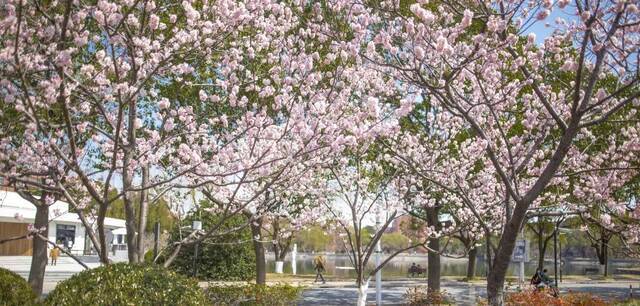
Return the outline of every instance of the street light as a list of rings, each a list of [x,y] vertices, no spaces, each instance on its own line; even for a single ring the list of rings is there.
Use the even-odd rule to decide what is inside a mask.
[[[559,240],[559,247],[560,253],[559,251],[560,265],[560,282],[563,282],[563,269],[564,265],[562,259],[562,245],[561,241],[563,240]],[[575,230],[569,228],[565,228],[559,227],[558,229],[560,236],[565,235]]]
[[[381,293],[382,289],[381,268],[376,273],[376,306],[380,306],[382,302]],[[376,257],[375,258],[375,263],[377,269],[381,262],[381,245],[380,241],[382,237],[381,234],[376,243],[375,250]],[[378,209],[376,213],[376,230],[379,231],[381,230],[380,210]]]
[[[193,277],[197,277],[198,268],[197,261],[198,254],[199,248],[199,242],[196,240],[194,252],[193,263]],[[194,220],[192,223],[192,229],[194,232],[202,229],[202,222],[198,220]]]

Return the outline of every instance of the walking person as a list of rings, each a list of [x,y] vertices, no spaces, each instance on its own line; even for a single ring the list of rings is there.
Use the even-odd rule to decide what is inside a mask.
[[[320,256],[315,257],[313,262],[314,264],[314,268],[317,272],[316,277],[314,281],[314,283],[318,281],[319,277],[324,285],[326,282],[322,274],[325,270],[325,264],[323,256],[319,255]]]
[[[57,259],[59,255],[60,250],[59,249],[57,245],[56,245],[51,249],[50,253],[51,261],[51,265],[53,266],[57,265]]]

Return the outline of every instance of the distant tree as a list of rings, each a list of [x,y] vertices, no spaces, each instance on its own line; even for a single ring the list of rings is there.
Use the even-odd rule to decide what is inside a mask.
[[[296,242],[300,247],[302,251],[307,252],[317,252],[326,250],[331,241],[331,237],[321,228],[323,227],[317,226],[311,226],[303,230],[298,234],[296,238]]]
[[[384,252],[394,252],[406,248],[410,244],[411,240],[403,234],[399,233],[390,233],[382,235],[381,242],[382,248]]]

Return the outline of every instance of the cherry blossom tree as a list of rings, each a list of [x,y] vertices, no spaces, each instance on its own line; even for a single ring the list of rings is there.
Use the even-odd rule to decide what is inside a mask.
[[[302,167],[299,157],[333,150],[352,140],[354,131],[343,132],[355,118],[363,118],[376,110],[374,100],[367,109],[351,102],[365,92],[382,95],[392,90],[383,77],[357,61],[355,45],[339,41],[347,33],[322,19],[321,6],[307,3],[291,4],[266,1],[261,4],[249,1],[182,2],[180,6],[167,3],[120,1],[100,1],[95,5],[81,5],[71,1],[49,3],[16,1],[8,4],[3,22],[2,77],[2,97],[25,125],[24,132],[2,140],[3,158],[9,178],[27,183],[27,176],[40,175],[48,177],[47,184],[38,187],[59,193],[80,212],[90,200],[97,203],[97,235],[90,232],[90,237],[103,262],[108,262],[103,222],[108,206],[119,198],[125,202],[130,262],[138,262],[144,253],[142,242],[150,188],[197,187],[208,185],[227,190],[221,203],[233,203],[236,192],[228,192],[228,186],[238,187],[248,183],[261,185],[258,191],[244,200],[256,199],[290,167]],[[71,188],[84,190],[82,199],[69,192]],[[108,196],[113,186],[120,192],[115,196]],[[137,213],[134,200],[137,196],[140,204]],[[328,35],[337,31],[336,40]]]
[[[2,91],[4,101],[13,105],[26,127],[23,135],[17,135],[19,146],[11,142],[14,138],[2,139],[11,178],[47,173],[49,180],[45,188],[53,189],[79,210],[87,204],[69,194],[66,183],[72,180],[84,188],[90,200],[100,203],[97,213],[98,237],[90,236],[104,263],[108,262],[104,229],[105,213],[110,203],[119,198],[124,199],[130,262],[139,262],[144,250],[140,247],[144,232],[137,227],[144,227],[148,189],[172,180],[201,163],[200,154],[212,150],[211,139],[205,137],[208,127],[195,123],[193,109],[158,95],[162,87],[178,84],[186,86],[193,82],[197,55],[214,59],[226,38],[270,12],[272,8],[256,9],[228,1],[219,1],[212,5],[199,3],[197,9],[187,0],[179,7],[157,5],[152,0],[143,3],[128,1],[100,1],[95,5],[83,5],[69,1],[49,3],[16,1],[7,4],[4,18],[2,56],[3,66]],[[140,198],[140,218],[137,223],[133,198],[137,193]],[[108,192],[114,184],[120,192],[116,197],[109,197]],[[27,161],[37,159],[39,169]],[[235,52],[233,46],[225,51]]]
[[[464,242],[471,257],[476,241],[486,235],[488,257],[494,249],[489,238],[501,229],[504,218],[504,210],[491,208],[501,202],[501,186],[491,174],[492,168],[482,153],[481,144],[470,138],[469,130],[463,126],[458,119],[430,105],[427,100],[421,99],[416,106],[403,120],[403,132],[396,136],[381,141],[388,151],[387,159],[394,167],[402,172],[401,176],[407,185],[415,190],[414,200],[408,208],[409,214],[424,221],[424,223],[439,235],[429,238],[428,290],[440,291],[440,257],[447,247],[440,249],[440,241],[444,234],[450,234]],[[442,218],[454,222],[445,229],[442,224]]]
[[[388,179],[382,182],[372,182],[370,175],[376,170],[374,164],[363,160],[358,155],[351,164],[345,157],[338,165],[332,166],[329,170],[332,180],[328,182],[329,188],[337,198],[325,201],[324,205],[339,229],[344,234],[343,242],[356,273],[356,284],[358,288],[358,296],[357,305],[365,305],[370,279],[383,265],[376,266],[372,269],[368,269],[376,244],[380,240],[383,233],[402,212],[401,201],[395,196],[391,195],[390,180]],[[372,223],[374,217],[379,219],[384,218],[376,227],[372,238],[364,237],[366,233],[363,229],[367,223]],[[383,213],[387,213],[386,217],[381,217]]]
[[[405,213],[407,198],[413,192],[392,172],[388,173],[382,165],[382,157],[372,158],[366,154],[367,145],[349,150],[348,154],[327,166],[326,175],[329,179],[326,183],[325,192],[329,197],[322,202],[328,218],[337,230],[341,232],[342,242],[356,273],[356,284],[358,288],[358,296],[357,305],[365,305],[367,292],[371,278],[386,265],[389,261],[402,252],[421,246],[426,246],[427,241],[417,241],[386,256],[383,261],[370,267],[371,260],[377,244],[391,224]],[[425,237],[439,234],[433,226],[425,229]],[[365,229],[366,225],[376,224],[372,237],[366,237],[369,233]]]
[[[292,7],[282,6],[292,11],[277,19],[284,24],[280,30],[289,35],[275,35],[264,41],[269,46],[246,64],[231,56],[222,62],[235,63],[237,70],[221,70],[224,80],[243,79],[237,89],[231,88],[227,98],[230,105],[238,104],[253,112],[247,114],[230,112],[211,122],[223,130],[238,136],[221,139],[226,146],[219,155],[205,155],[203,166],[181,178],[185,181],[174,186],[197,189],[216,205],[222,218],[237,214],[245,215],[256,236],[260,236],[263,219],[289,195],[308,196],[303,186],[311,179],[321,164],[331,161],[347,147],[366,140],[370,141],[393,125],[395,115],[380,112],[380,100],[374,96],[390,96],[396,93],[392,79],[366,65],[361,64],[355,44],[340,40],[348,34],[337,22],[323,20],[323,6],[311,3],[301,3]],[[216,234],[216,225],[201,232],[196,232],[177,243],[165,265],[170,265],[171,261],[179,253],[181,245],[191,244]],[[203,88],[199,94],[205,99],[220,100],[218,84],[207,82],[199,84]],[[255,46],[248,37],[244,43],[237,42],[243,54],[253,54]],[[263,254],[263,244],[256,238],[255,245],[258,253]],[[321,34],[309,33],[311,29]],[[360,125],[352,125],[355,120]]]
[[[588,154],[576,150],[575,143],[584,137],[587,129],[608,122],[633,120],[634,113],[622,111],[637,107],[639,77],[637,71],[638,39],[635,30],[638,26],[638,8],[634,2],[598,1],[532,1],[455,3],[446,1],[429,4],[425,0],[406,6],[394,1],[385,1],[362,12],[358,18],[370,22],[357,27],[372,29],[371,40],[363,45],[363,54],[401,82],[459,120],[473,132],[473,138],[487,158],[493,177],[504,190],[505,222],[489,276],[487,286],[490,304],[501,305],[504,279],[514,245],[528,209],[557,196],[548,190],[553,186],[567,183],[555,175],[569,164],[581,159],[584,171],[593,171],[588,162]],[[535,33],[526,34],[533,24],[545,22],[553,12],[559,15],[552,26],[554,31],[538,45]],[[626,140],[633,142],[638,138],[637,129],[625,128]],[[616,81],[612,86],[603,86],[604,81],[613,75]],[[613,131],[622,131],[619,125]]]

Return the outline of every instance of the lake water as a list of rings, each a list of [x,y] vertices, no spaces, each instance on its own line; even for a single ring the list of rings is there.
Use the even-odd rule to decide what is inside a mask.
[[[401,255],[393,259],[381,270],[384,276],[406,277],[408,269],[412,263],[420,264],[422,267],[426,267],[427,259],[426,255]],[[326,274],[344,278],[355,277],[355,273],[347,256],[343,255],[324,255],[326,262]],[[466,276],[467,259],[455,259],[442,257],[441,260],[441,272],[442,276]],[[579,260],[567,260],[562,268],[564,275],[584,275],[587,268],[592,268],[599,269],[600,266],[597,261]],[[297,259],[297,274],[315,274],[313,263],[313,258],[317,255],[309,254],[298,254]],[[612,260],[609,266],[609,271],[615,273],[616,268],[640,267],[640,261]],[[476,276],[482,276],[486,275],[486,262],[480,258],[476,262]],[[537,265],[537,261],[531,261],[525,264],[525,275],[533,275]],[[275,263],[272,256],[267,256],[267,260],[268,272],[275,272]],[[517,275],[518,271],[518,265],[513,263],[509,267],[509,275]],[[284,265],[284,273],[292,273],[290,258],[289,257]],[[544,266],[553,274],[553,261],[547,261]],[[373,268],[374,260],[372,256],[370,267]]]

